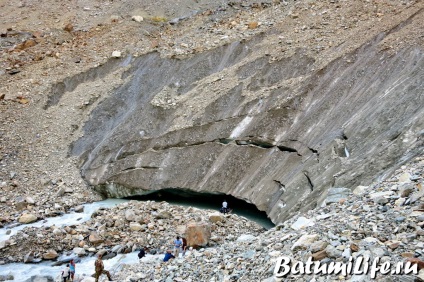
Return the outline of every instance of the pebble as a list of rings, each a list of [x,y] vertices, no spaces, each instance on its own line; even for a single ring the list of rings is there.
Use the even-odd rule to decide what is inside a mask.
[[[113,51],[111,56],[114,58],[120,58],[122,55],[123,54],[119,51]]]
[[[141,22],[145,19],[141,16],[138,15],[132,16],[131,20],[132,19],[133,21],[140,22]]]

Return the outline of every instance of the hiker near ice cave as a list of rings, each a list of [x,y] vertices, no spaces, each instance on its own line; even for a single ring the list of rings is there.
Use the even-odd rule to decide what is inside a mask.
[[[95,282],[97,282],[99,281],[99,277],[103,274],[107,275],[109,281],[112,281],[111,277],[110,272],[104,269],[104,265],[102,260],[102,256],[103,255],[99,254],[97,259],[95,262]]]

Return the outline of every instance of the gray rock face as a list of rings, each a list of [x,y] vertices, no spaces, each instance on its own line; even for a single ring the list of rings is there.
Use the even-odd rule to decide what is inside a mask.
[[[81,158],[83,177],[108,197],[124,197],[172,187],[192,190],[229,194],[255,204],[259,209],[265,211],[276,224],[297,212],[307,210],[324,201],[328,187],[345,187],[352,190],[359,185],[367,185],[377,177],[385,178],[399,165],[419,154],[423,144],[424,109],[422,101],[422,78],[424,74],[424,55],[420,49],[406,49],[392,56],[377,51],[378,43],[385,38],[383,34],[345,57],[341,57],[324,67],[317,68],[316,61],[301,50],[282,59],[272,60],[257,48],[263,38],[257,37],[246,43],[236,43],[184,59],[164,59],[154,52],[133,61],[127,73],[127,82],[94,109],[84,128],[86,134],[73,144],[71,153]]]

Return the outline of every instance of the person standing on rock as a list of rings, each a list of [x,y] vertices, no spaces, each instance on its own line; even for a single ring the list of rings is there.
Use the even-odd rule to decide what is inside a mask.
[[[65,269],[62,272],[62,276],[63,282],[69,281],[68,280],[70,273],[70,269],[69,264],[67,264]]]
[[[177,257],[178,259],[179,254],[182,249],[183,241],[181,240],[179,236],[177,236],[175,241],[174,239],[174,249],[175,257]]]
[[[74,280],[75,270],[75,263],[73,259],[70,262],[70,278],[72,282]]]
[[[222,204],[222,213],[226,214],[228,211],[228,204],[225,199]]]
[[[95,262],[95,282],[97,282],[99,281],[99,277],[103,274],[107,275],[109,281],[112,281],[111,276],[109,272],[110,271],[104,270],[104,265],[102,259],[102,255],[100,254],[99,253],[98,258]]]

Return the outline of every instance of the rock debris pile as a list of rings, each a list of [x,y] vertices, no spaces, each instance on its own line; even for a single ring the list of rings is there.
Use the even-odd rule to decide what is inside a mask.
[[[79,256],[92,255],[99,252],[103,254],[108,253],[105,258],[114,256],[119,253],[126,253],[134,251],[143,246],[149,246],[149,249],[155,252],[163,252],[168,248],[172,248],[172,240],[178,235],[192,238],[190,232],[195,232],[196,239],[192,240],[191,245],[199,246],[205,242],[210,246],[219,245],[228,240],[233,241],[242,234],[247,233],[256,235],[264,231],[263,227],[244,218],[233,214],[224,216],[216,212],[189,207],[188,208],[171,205],[165,202],[146,202],[130,201],[113,208],[101,208],[94,213],[91,219],[81,224],[62,227],[53,226],[49,227],[26,227],[0,245],[3,255],[2,263],[21,261],[28,262],[35,262],[41,259],[49,260],[55,259],[62,253],[74,253]]]
[[[309,257],[324,264],[332,262],[349,262],[349,258],[369,257],[370,263],[378,257],[381,263],[388,261],[393,265],[397,262],[413,261],[418,263],[418,270],[423,266],[424,244],[422,238],[424,225],[423,186],[424,158],[419,158],[410,165],[399,170],[388,180],[368,186],[360,186],[351,193],[348,189],[334,188],[325,205],[302,215],[297,216],[278,226],[257,236],[252,233],[245,233],[239,236],[228,230],[221,245],[195,250],[181,259],[171,260],[166,263],[154,260],[126,266],[117,275],[120,281],[274,281],[273,273],[278,257],[285,256],[292,258],[292,266],[296,262],[307,262]],[[331,276],[321,275],[299,275],[287,276],[288,281],[330,281],[337,280],[360,281],[371,281],[370,275],[350,275],[346,277],[340,274]],[[414,279],[424,279],[424,269],[417,275],[377,275],[377,281],[414,281]]]
[[[324,265],[334,262],[348,263],[361,257],[369,259],[370,263],[379,258],[381,263],[390,262],[394,270],[396,263],[410,261],[420,270],[418,274],[383,275],[377,272],[377,281],[421,281],[424,277],[423,265],[424,245],[422,238],[424,234],[424,206],[422,202],[424,175],[424,158],[420,157],[398,170],[389,179],[366,186],[359,186],[352,191],[345,188],[331,188],[324,204],[320,207],[303,214],[298,215],[268,231],[256,224],[234,214],[224,216],[218,213],[189,207],[174,206],[164,202],[143,202],[131,201],[112,208],[102,208],[95,212],[90,220],[81,224],[63,227],[25,228],[0,245],[4,255],[2,263],[18,261],[35,262],[42,260],[56,260],[61,253],[73,253],[80,256],[102,253],[106,259],[121,253],[131,252],[143,246],[149,246],[151,254],[162,254],[168,249],[172,249],[172,241],[177,234],[188,237],[187,225],[208,226],[207,230],[199,235],[201,240],[205,239],[209,242],[205,246],[196,245],[182,257],[163,263],[160,256],[133,264],[123,265],[118,272],[112,273],[117,281],[275,281],[274,270],[278,259],[283,256],[291,258],[292,266],[297,262],[306,263],[309,258]],[[371,281],[370,274],[344,276],[340,273],[336,275],[289,275],[286,281],[332,281],[336,280],[359,281]],[[89,276],[82,281],[91,281]]]

